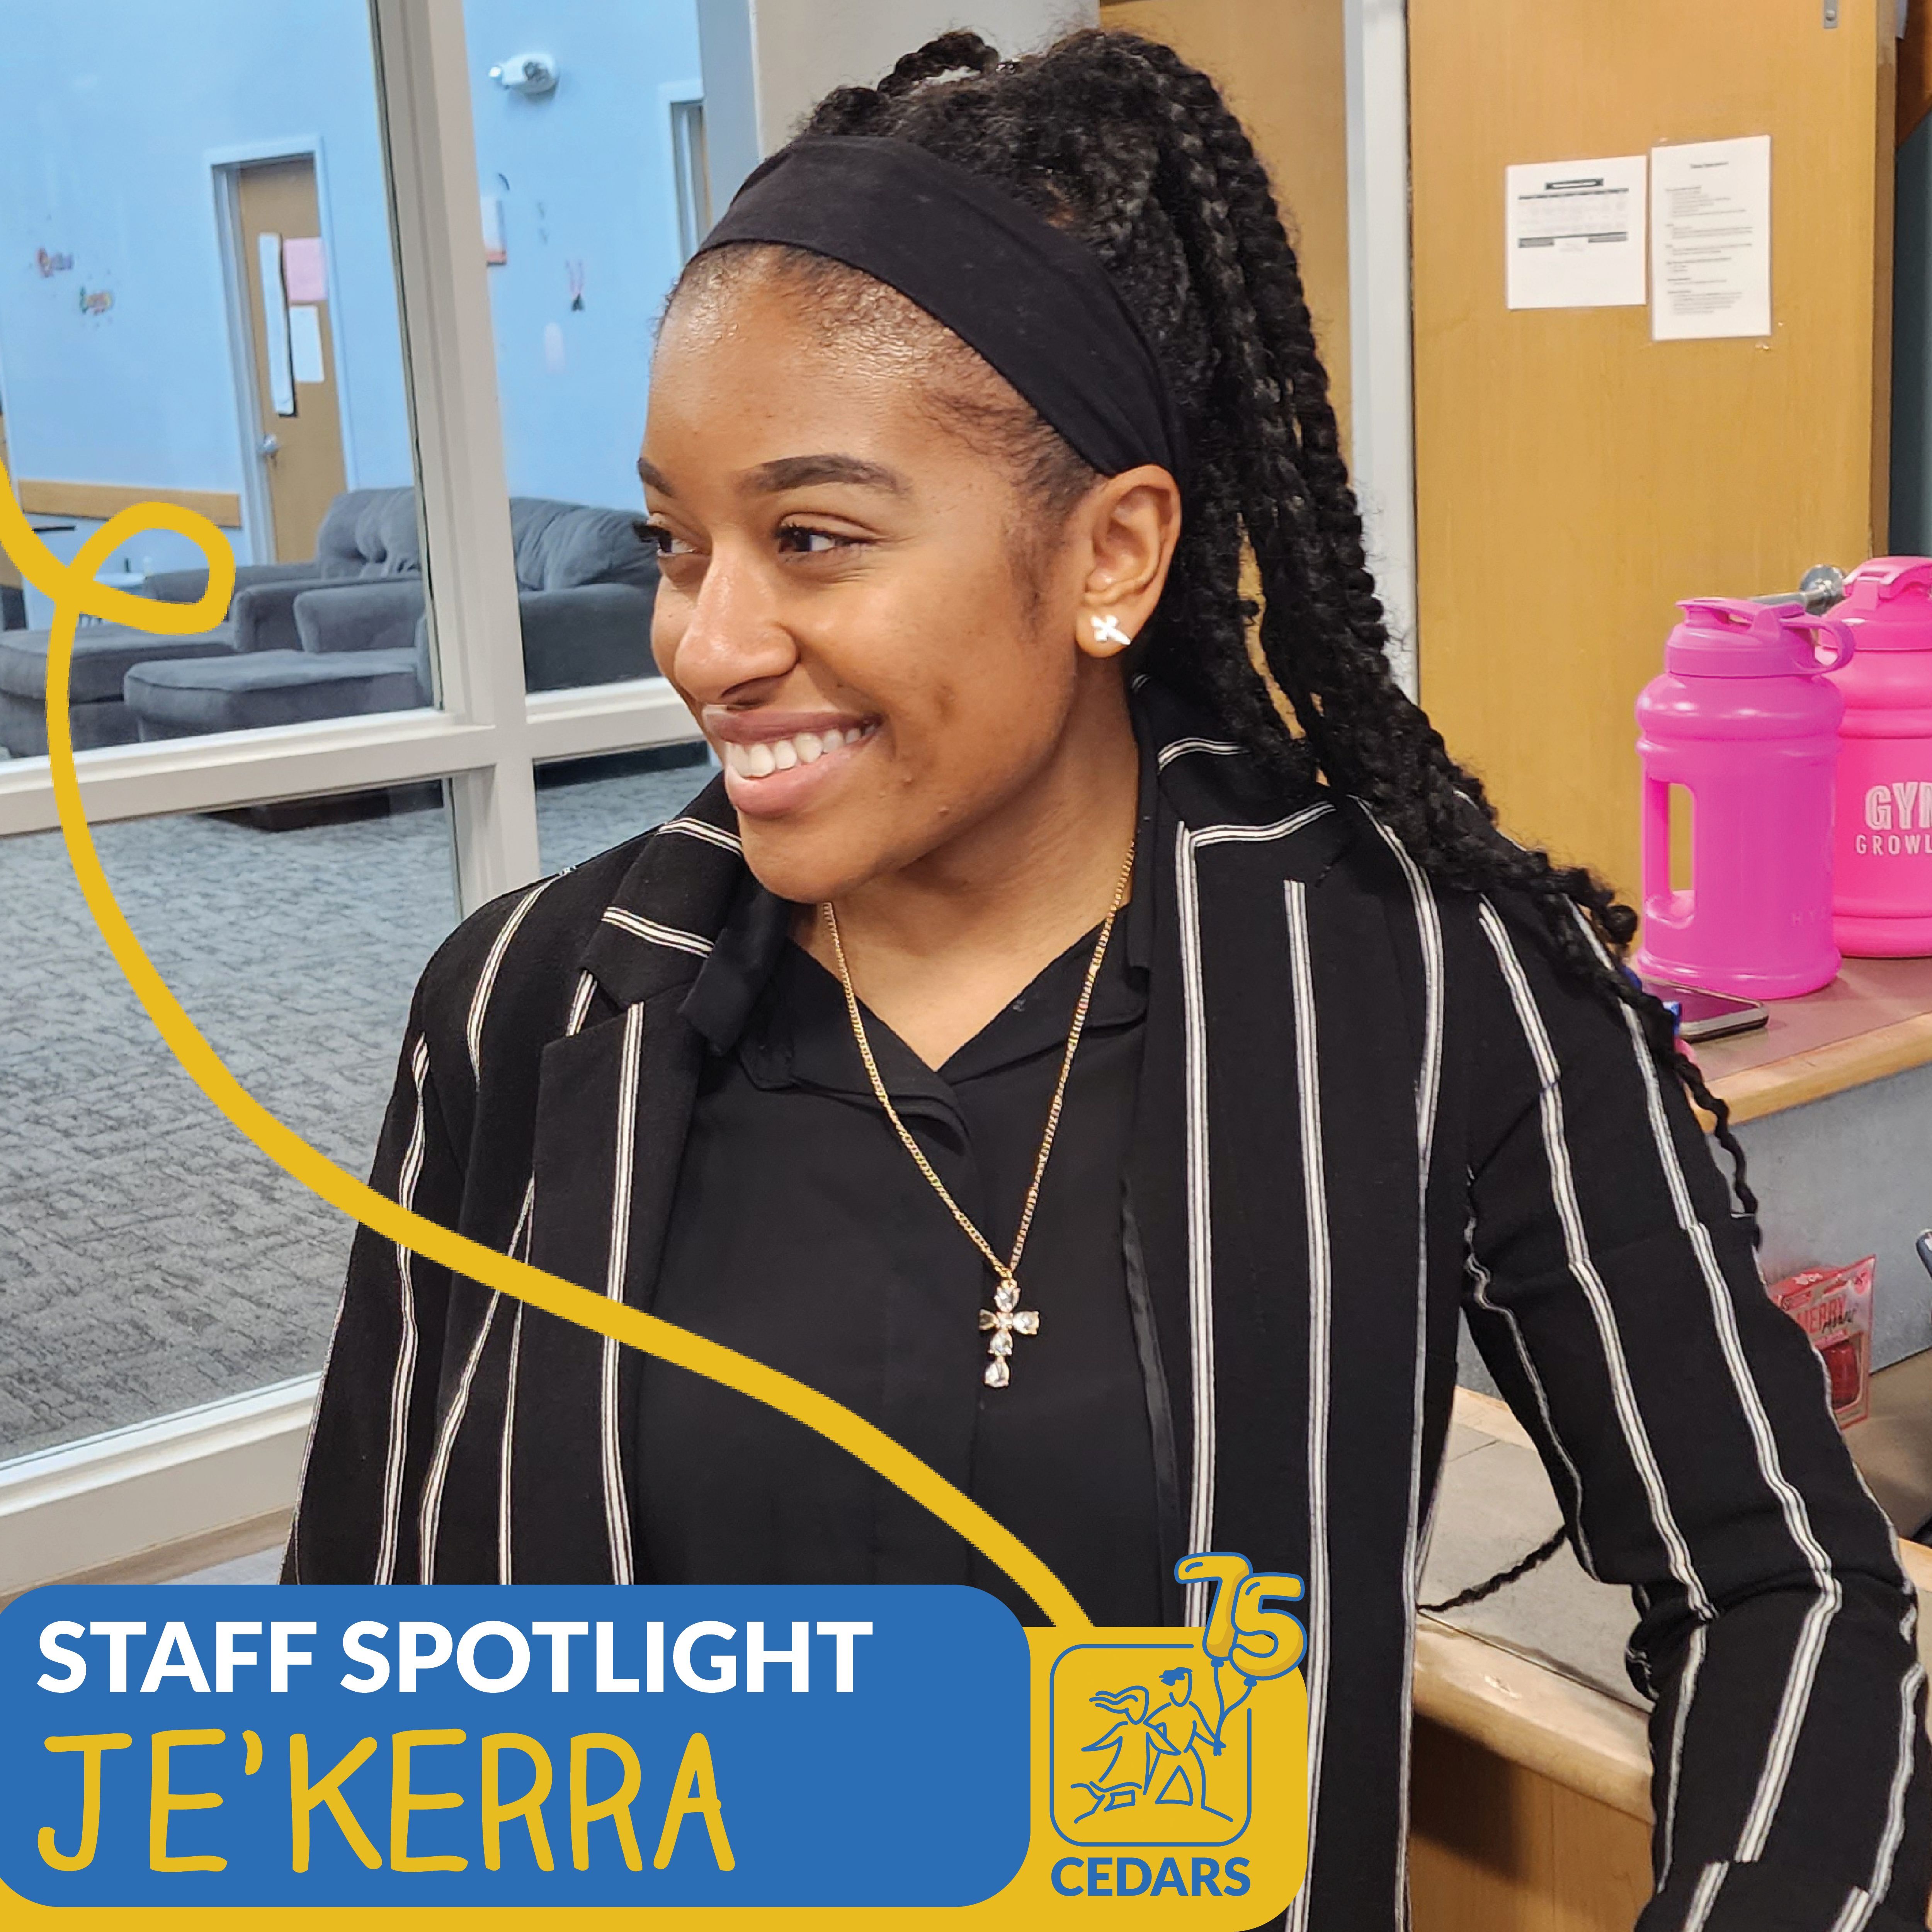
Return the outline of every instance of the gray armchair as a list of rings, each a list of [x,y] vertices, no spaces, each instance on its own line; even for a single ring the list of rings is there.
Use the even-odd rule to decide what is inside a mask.
[[[334,500],[318,531],[315,557],[304,562],[248,566],[238,568],[235,594],[227,620],[232,648],[240,652],[302,649],[294,612],[297,602],[313,589],[366,584],[412,584],[420,602],[422,549],[412,488],[346,491]],[[192,602],[205,593],[208,577],[205,570],[152,573],[144,580],[145,593],[165,601]]]
[[[397,579],[388,581],[309,586],[292,601],[292,614],[297,648],[305,653],[322,655],[412,648],[424,609],[422,580]]]
[[[246,596],[277,600],[273,622],[292,633],[289,646],[239,645],[226,659],[178,658],[133,665],[124,678],[124,697],[143,739],[382,712],[434,701],[422,577],[398,571],[371,571],[355,578],[249,586]],[[546,500],[513,499],[510,507],[526,686],[531,692],[566,688],[650,675],[650,627],[658,577],[656,556],[628,513]],[[266,635],[263,619],[249,635]]]
[[[533,692],[572,688],[656,674],[649,644],[654,593],[628,583],[596,583],[575,587],[530,591],[518,599],[526,689]]]
[[[421,550],[412,488],[348,491],[334,499],[318,532],[316,556],[307,561],[243,566],[237,570],[236,593],[226,620],[206,632],[186,638],[159,638],[117,625],[87,626],[76,638],[71,680],[70,717],[75,743],[82,748],[132,742],[140,735],[139,722],[124,700],[124,680],[132,668],[168,662],[210,662],[235,652],[293,652],[301,647],[294,607],[304,592],[320,586],[382,580],[412,584],[420,609]],[[47,749],[45,708],[48,632],[16,628],[0,633],[0,744],[14,758],[44,755]],[[205,594],[208,573],[198,569],[149,574],[143,580],[143,593],[164,602],[192,603]],[[406,632],[394,640],[406,648],[412,640]]]
[[[236,578],[236,594],[273,590],[294,595],[286,586],[307,586],[319,581],[362,580],[422,574],[422,550],[412,488],[348,490],[334,498],[317,532],[316,555],[308,561],[240,566]],[[144,594],[162,601],[191,603],[204,594],[208,584],[206,569],[150,573],[143,580]],[[282,598],[264,600],[264,608],[280,608]]]

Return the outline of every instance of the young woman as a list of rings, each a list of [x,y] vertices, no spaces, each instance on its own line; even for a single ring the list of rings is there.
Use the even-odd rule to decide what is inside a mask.
[[[422,1214],[777,1365],[874,1419],[1012,1528],[1104,1623],[1194,1620],[1173,1565],[1190,1549],[1225,1549],[1305,1577],[1315,1823],[1311,1878],[1290,1919],[1322,1929],[1402,1924],[1409,1660],[1420,1571],[1454,1381],[1459,1315],[1541,1450],[1586,1568],[1634,1592],[1633,1676],[1654,1699],[1658,1897],[1646,1928],[1916,1927],[1932,1868],[1912,1594],[1834,1427],[1818,1360],[1759,1286],[1741,1171],[1736,1216],[1683,1090],[1707,1099],[1659,1010],[1618,972],[1633,919],[1600,885],[1499,836],[1481,792],[1396,686],[1294,260],[1252,146],[1208,80],[1156,44],[1088,32],[1010,64],[959,34],[910,56],[878,89],[842,89],[746,187],[682,280],[662,326],[640,471],[664,562],[654,650],[724,767],[681,818],[467,920],[423,977],[376,1166],[377,1184]],[[934,1520],[836,1449],[770,1411],[388,1249],[364,1233],[357,1242],[287,1570],[301,1580],[959,1581],[1026,1599]]]

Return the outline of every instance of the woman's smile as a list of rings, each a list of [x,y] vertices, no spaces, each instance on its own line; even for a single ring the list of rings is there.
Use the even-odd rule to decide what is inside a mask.
[[[822,795],[879,731],[878,718],[843,714],[738,709],[706,706],[702,721],[724,768],[727,791],[735,808],[748,816],[770,818],[793,812]]]

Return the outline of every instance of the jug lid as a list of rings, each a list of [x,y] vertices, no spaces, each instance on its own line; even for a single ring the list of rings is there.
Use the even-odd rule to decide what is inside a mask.
[[[1837,613],[1855,626],[1858,651],[1932,650],[1932,558],[1903,556],[1874,559],[1857,567],[1846,579],[1846,596]]]
[[[1708,677],[1751,678],[1818,674],[1842,666],[1852,656],[1852,631],[1838,615],[1812,616],[1796,605],[1766,605],[1743,598],[1706,598],[1682,601],[1684,620],[1671,632],[1664,650],[1666,669],[1675,675]],[[1820,656],[1820,647],[1829,640],[1829,656]]]

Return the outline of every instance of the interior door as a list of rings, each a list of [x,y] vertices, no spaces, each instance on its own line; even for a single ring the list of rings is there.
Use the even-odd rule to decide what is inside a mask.
[[[1814,562],[1849,567],[1884,546],[1897,0],[1409,0],[1420,658],[1424,702],[1454,752],[1484,775],[1511,830],[1600,868],[1627,897],[1638,889],[1638,784],[1632,704],[1660,660],[1679,598],[1790,590]],[[1772,136],[1772,334],[1759,338],[1652,342],[1648,308],[1506,309],[1504,176],[1506,165],[1646,154],[1655,146],[1764,134]]]
[[[298,561],[314,556],[316,531],[332,500],[346,488],[337,379],[328,323],[327,265],[320,257],[319,206],[313,159],[300,157],[242,166],[236,171],[235,202],[238,230],[237,275],[246,295],[250,330],[250,388],[255,409],[254,460],[262,464],[273,526],[273,557],[278,561]]]

